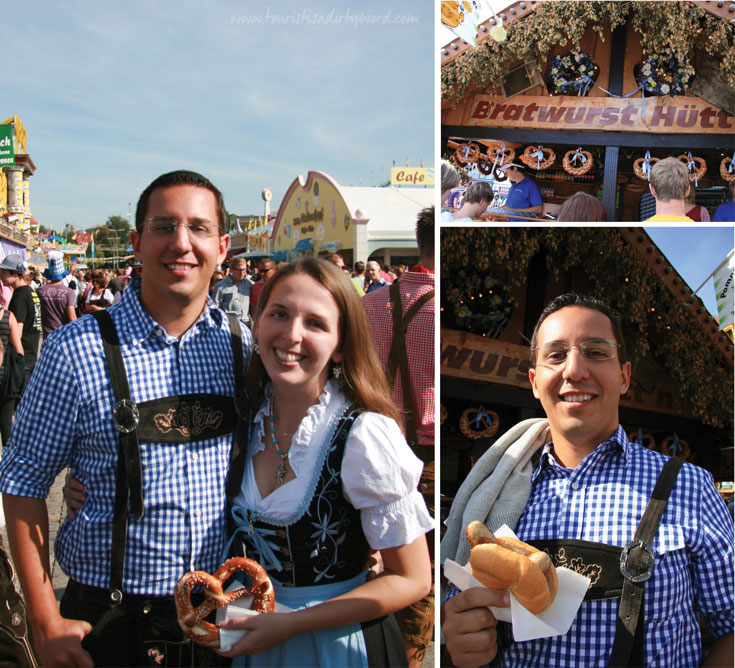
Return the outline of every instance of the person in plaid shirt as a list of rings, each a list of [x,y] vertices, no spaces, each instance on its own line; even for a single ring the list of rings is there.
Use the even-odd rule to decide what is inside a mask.
[[[618,420],[618,402],[630,385],[631,364],[626,359],[621,324],[599,300],[574,294],[559,296],[543,312],[532,335],[532,367],[529,374],[534,394],[540,400],[549,421],[529,420],[530,429],[548,428],[551,439],[540,437],[541,455],[538,465],[526,467],[531,472],[525,494],[515,491],[499,505],[482,499],[504,491],[484,486],[481,494],[467,496],[461,487],[455,498],[442,545],[442,556],[461,560],[463,527],[469,519],[487,519],[491,513],[508,513],[514,502],[518,502],[516,533],[520,539],[536,545],[566,543],[566,562],[575,567],[571,545],[594,549],[594,560],[604,564],[603,552],[615,552],[609,572],[617,585],[601,596],[593,596],[592,586],[567,634],[514,643],[510,626],[497,620],[486,606],[508,606],[508,593],[478,587],[447,594],[442,630],[455,667],[480,666],[489,662],[501,666],[602,667],[619,663],[609,663],[616,637],[620,599],[614,596],[626,573],[613,546],[627,546],[632,540],[667,457],[629,441]],[[679,472],[650,546],[645,547],[653,568],[644,581],[642,624],[630,638],[632,660],[621,665],[667,668],[689,668],[701,665],[703,651],[699,615],[714,643],[704,666],[733,666],[733,522],[709,472],[686,462]],[[485,467],[493,447],[474,466]],[[478,483],[470,473],[463,487]],[[514,490],[523,488],[516,478]]]
[[[401,375],[400,364],[396,363],[392,381],[392,395],[395,404],[400,407],[407,439],[414,452],[425,464],[420,486],[430,513],[434,515],[434,325],[435,301],[433,296],[434,284],[434,207],[429,207],[421,211],[417,219],[416,234],[420,257],[419,263],[402,274],[395,284],[398,288],[401,310],[404,318],[421,298],[425,299],[408,323],[403,345],[398,344],[407,358],[408,382],[411,400],[407,402],[404,380]],[[370,325],[370,334],[379,358],[386,370],[391,367],[391,351],[394,341],[394,321],[391,298],[391,286],[384,286],[365,295],[362,300]],[[404,635],[411,668],[420,665],[426,648],[431,641],[433,630],[434,594],[433,587],[431,593],[421,601],[395,614]],[[433,563],[433,531],[427,538]],[[412,421],[405,419],[410,413]]]

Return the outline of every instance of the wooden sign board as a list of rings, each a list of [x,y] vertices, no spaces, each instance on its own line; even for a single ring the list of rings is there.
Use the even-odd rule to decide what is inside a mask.
[[[517,96],[505,101],[497,97],[477,93],[468,104],[463,120],[465,125],[498,128],[508,128],[531,127],[535,129],[673,133],[718,134],[732,135],[735,131],[735,117],[697,97],[645,97],[645,121],[643,117],[643,105],[640,97],[624,99],[616,98],[557,96]]]
[[[531,367],[529,348],[463,332],[441,328],[441,346],[440,369],[442,375],[478,381],[531,389],[528,372]],[[687,406],[683,406],[680,397],[669,383],[659,381],[653,391],[645,392],[635,382],[621,400],[621,405],[641,410],[692,418],[691,412]]]

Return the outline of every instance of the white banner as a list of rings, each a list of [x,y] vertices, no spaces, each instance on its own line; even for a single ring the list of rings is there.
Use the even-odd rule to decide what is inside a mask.
[[[715,294],[716,296],[720,331],[731,325],[735,322],[735,301],[733,295],[733,284],[735,269],[735,250],[731,250],[729,254],[713,273]]]

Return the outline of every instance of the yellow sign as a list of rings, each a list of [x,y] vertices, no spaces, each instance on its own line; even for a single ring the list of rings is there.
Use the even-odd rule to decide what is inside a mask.
[[[391,185],[397,185],[401,186],[405,185],[434,186],[434,169],[420,167],[416,168],[407,167],[403,168],[399,167],[392,167],[391,172]]]
[[[316,171],[310,171],[306,178],[298,176],[289,187],[278,210],[278,214],[273,227],[273,250],[291,250],[298,246],[299,250],[308,251],[315,255],[326,249],[327,244],[337,242],[340,248],[353,248],[352,216],[336,181],[327,175]]]

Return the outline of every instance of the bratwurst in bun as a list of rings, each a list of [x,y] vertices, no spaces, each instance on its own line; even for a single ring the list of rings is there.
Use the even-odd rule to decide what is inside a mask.
[[[469,561],[473,576],[489,589],[509,590],[521,604],[534,614],[538,614],[551,607],[557,592],[557,579],[556,572],[547,554],[517,539],[509,538],[496,538],[486,525],[479,521],[473,521],[468,526],[466,531],[469,542],[472,548]]]

